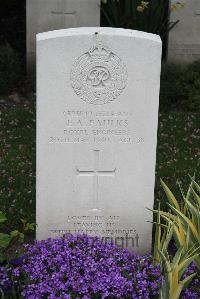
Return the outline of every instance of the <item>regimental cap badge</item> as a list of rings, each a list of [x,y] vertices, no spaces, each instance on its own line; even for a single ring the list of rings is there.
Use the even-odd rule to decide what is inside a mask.
[[[76,60],[72,67],[71,74],[71,83],[73,88],[75,92],[81,99],[87,103],[95,105],[102,105],[110,102],[116,99],[122,92],[126,86],[127,80],[127,70],[125,65],[119,57],[115,54],[106,46],[102,42],[97,34],[96,35],[95,45],[91,47],[89,51],[85,53]]]

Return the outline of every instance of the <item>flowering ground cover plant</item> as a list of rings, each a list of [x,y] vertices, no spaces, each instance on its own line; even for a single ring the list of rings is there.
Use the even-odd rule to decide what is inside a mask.
[[[200,274],[198,274],[193,280],[189,287],[184,290],[182,298],[185,299],[199,299],[200,297]],[[183,277],[184,278],[196,272],[197,272],[197,268],[195,264],[196,263],[192,263],[188,268],[184,274]]]
[[[163,278],[159,267],[154,266],[152,257],[150,255],[142,256],[137,256],[126,250],[121,249],[114,244],[104,243],[98,238],[93,238],[86,235],[81,235],[75,236],[67,235],[61,238],[42,241],[37,241],[32,245],[25,245],[26,254],[22,257],[12,261],[11,260],[8,267],[0,266],[0,297],[8,299],[18,298],[33,299],[44,299],[48,298],[53,299],[99,299],[103,298],[112,299],[116,298],[125,299],[150,299],[159,298],[159,292],[162,285]],[[185,299],[196,299],[200,298],[200,277],[199,273],[193,280],[191,284],[183,291],[180,298]],[[184,273],[183,278],[198,271],[194,262],[192,263]],[[14,285],[16,291],[14,293]]]
[[[0,299],[2,295],[3,298],[3,294],[6,294],[8,290],[9,291],[12,287],[12,283],[8,275],[8,272],[6,267],[2,266],[0,266]]]
[[[93,298],[97,299],[106,298],[146,298],[158,298],[158,294],[162,278],[159,267],[154,267],[151,255],[141,257],[134,255],[127,250],[121,249],[114,244],[104,243],[98,238],[93,238],[86,235],[79,235],[75,236],[70,235],[55,239],[50,239],[43,241],[35,241],[34,245],[26,245],[26,256],[21,267],[15,269],[15,275],[19,280],[25,275],[28,279],[25,280],[22,289],[22,297],[28,299],[50,298],[69,299],[81,298],[86,299]]]

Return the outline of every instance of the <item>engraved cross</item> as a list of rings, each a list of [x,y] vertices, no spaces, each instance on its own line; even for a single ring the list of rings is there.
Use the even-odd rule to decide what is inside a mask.
[[[61,18],[61,22],[63,27],[66,27],[66,23],[67,17],[70,17],[73,22],[73,26],[72,24],[71,27],[76,27],[76,13],[75,9],[74,11],[65,12],[64,10],[59,10],[61,11],[51,11],[51,14],[56,16],[60,16]]]
[[[94,156],[94,165],[93,170],[81,170],[77,168],[76,167],[77,175],[80,176],[85,176],[85,177],[89,176],[93,177],[93,206],[92,211],[99,211],[100,209],[98,208],[99,194],[99,177],[114,177],[116,173],[116,168],[112,170],[100,170],[99,167],[99,158],[100,150],[93,150]]]
[[[52,10],[51,13],[52,15],[59,16],[59,14],[62,18],[64,22],[65,17],[70,16],[76,17],[75,16],[77,12],[75,11],[77,10],[66,11],[66,5],[65,1],[62,0],[60,4],[61,8],[60,10]]]

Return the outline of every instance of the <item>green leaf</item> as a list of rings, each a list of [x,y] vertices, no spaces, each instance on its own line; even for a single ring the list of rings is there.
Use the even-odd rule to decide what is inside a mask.
[[[170,273],[172,273],[172,270],[170,262],[166,257],[164,253],[163,252],[159,250],[159,253],[164,263],[166,270],[165,272],[169,274]]]
[[[199,253],[195,254],[197,255],[193,255],[187,259],[186,259],[182,262],[180,263],[179,268],[179,280],[183,274],[188,266],[194,261],[196,257],[199,257]]]
[[[10,236],[13,238],[19,236],[19,234],[20,234],[18,230],[15,230],[10,232]]]
[[[183,197],[185,200],[189,200],[191,196],[192,192],[192,189],[193,183],[191,182],[187,192],[186,199],[183,195]]]
[[[190,177],[194,186],[196,189],[199,194],[200,192],[200,186],[194,179]]]
[[[189,226],[188,224],[186,235],[186,240],[185,249],[188,250],[189,248],[189,246],[191,242],[191,235]]]
[[[200,207],[200,197],[192,187],[191,190],[191,191],[194,197],[197,202],[198,206]]]
[[[172,270],[178,268],[178,265],[182,255],[184,248],[183,246],[179,248],[174,257],[171,265]]]
[[[194,260],[198,269],[199,273],[200,271],[200,256],[194,258],[196,259]]]
[[[169,203],[177,209],[180,210],[180,206],[179,206],[178,202],[173,194],[166,184],[165,185],[164,181],[161,180],[161,183],[164,190],[168,199]]]
[[[190,228],[192,233],[193,234],[195,238],[199,243],[200,245],[200,236],[195,226],[190,219],[181,212],[175,208],[173,206],[169,205],[173,211],[174,211],[180,216],[182,220],[185,224],[186,228],[189,225]]]
[[[5,222],[6,220],[7,222],[7,219],[4,213],[0,211],[0,224]]]
[[[174,224],[173,222],[169,222],[169,224],[167,232],[166,238],[163,245],[163,249],[167,251],[168,247],[173,235],[174,229]]]
[[[160,245],[161,234],[160,221],[160,204],[159,204],[157,216],[156,229],[155,235],[154,252],[153,257],[154,255],[154,259],[156,266],[159,262],[159,254],[158,249],[161,250]]]
[[[181,283],[183,286],[183,288],[187,288],[188,286],[192,281],[196,275],[198,273],[194,273],[192,274],[184,279],[185,280],[181,281]]]
[[[10,235],[2,233],[0,233],[0,248],[7,248],[9,246],[11,239],[12,239]]]
[[[191,212],[195,226],[198,227],[199,219],[200,215],[198,210],[189,200],[185,199],[185,201],[187,204],[189,208],[190,213]]]

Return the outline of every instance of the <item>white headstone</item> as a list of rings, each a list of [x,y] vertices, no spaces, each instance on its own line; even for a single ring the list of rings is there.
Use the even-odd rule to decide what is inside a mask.
[[[37,99],[37,239],[43,239],[49,237],[55,237],[64,233],[86,233],[90,235],[97,235],[112,241],[121,246],[128,247],[136,252],[149,252],[151,247],[151,235],[152,225],[146,221],[152,221],[152,215],[146,208],[152,208],[154,200],[154,190],[159,90],[161,55],[161,42],[158,36],[146,33],[123,29],[103,28],[78,28],[38,34]]]
[[[173,22],[179,20],[179,23],[171,30],[169,34],[168,53],[168,61],[178,63],[190,63],[200,58],[200,0],[186,0],[184,8],[179,8],[176,10],[171,12],[171,16],[170,21]],[[178,1],[172,0],[172,5]]]
[[[27,70],[30,75],[34,75],[35,71],[36,57],[36,34],[39,33],[54,30],[77,27],[94,27],[100,25],[100,0],[26,0],[27,18]]]

